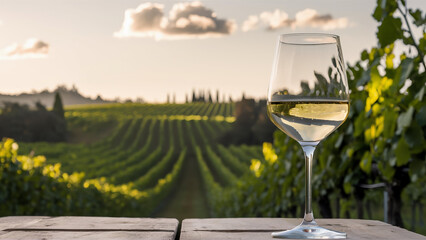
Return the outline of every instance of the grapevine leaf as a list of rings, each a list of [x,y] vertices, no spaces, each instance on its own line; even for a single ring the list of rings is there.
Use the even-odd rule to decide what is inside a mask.
[[[380,62],[380,57],[373,48],[370,54],[371,55],[372,55],[371,63],[369,68],[365,71],[363,71],[361,76],[356,83],[356,87],[364,86],[364,85],[370,81],[370,77],[371,71],[372,68],[376,68],[377,66]]]
[[[355,127],[354,136],[356,137],[360,135],[364,132],[365,120],[364,116],[361,113],[357,118],[356,116],[355,123]]]
[[[387,159],[389,160],[385,163],[389,163],[386,165],[389,165],[393,167],[396,165],[396,158],[394,154],[392,153],[394,152],[390,153],[392,151],[390,151],[391,149],[390,148],[386,148],[385,150],[384,148],[383,154],[383,158],[381,159]]]
[[[367,50],[363,50],[361,54],[361,60],[363,61],[368,60],[369,56],[368,51]]]
[[[363,111],[365,106],[364,107],[365,103],[360,99],[356,99],[353,103],[350,104],[352,104],[351,107],[353,106],[356,111],[359,112]]]
[[[401,29],[402,23],[401,19],[397,18],[393,18],[392,16],[389,16],[385,17],[381,24],[378,28],[377,37],[381,46],[384,47],[394,42],[398,39],[402,39],[403,35],[403,33]]]
[[[344,190],[344,191],[346,194],[350,194],[352,191],[352,184],[349,182],[345,182],[343,186]]]
[[[368,152],[365,152],[359,164],[361,169],[365,172],[370,174],[372,162],[372,158],[371,153],[367,151]]]
[[[423,137],[423,133],[422,129],[419,125],[415,124],[411,124],[411,126],[405,131],[404,135],[406,142],[410,148],[421,148],[423,145],[424,141]]]
[[[408,127],[411,123],[413,115],[414,110],[413,106],[410,106],[408,110],[405,112],[400,114],[397,121],[398,125],[397,135],[398,134],[400,134],[403,130],[404,128]]]
[[[423,86],[417,93],[415,96],[416,99],[420,101],[422,101],[424,96],[425,90],[425,86]]]
[[[380,50],[382,49],[374,48],[376,47],[372,48],[369,54],[369,58],[370,62],[374,62],[375,59],[380,59],[381,55],[381,51]],[[375,64],[371,64],[372,66]]]
[[[405,58],[401,63],[397,70],[396,75],[396,79],[398,83],[398,86],[403,86],[406,80],[409,76],[414,66],[414,59],[410,58]]]
[[[419,47],[420,51],[423,51],[421,52],[426,53],[426,33],[423,33],[423,39],[422,37],[419,41]]]
[[[377,136],[377,129],[375,125],[373,123],[364,133],[365,141],[370,142],[372,140],[374,140]]]
[[[398,142],[396,147],[394,151],[396,158],[396,162],[397,166],[401,166],[407,164],[410,158],[410,156],[409,147],[404,138],[405,137],[401,137]]]
[[[378,165],[378,167],[385,180],[390,181],[392,180],[395,173],[395,168],[390,165],[386,164],[383,162],[379,162]]]
[[[341,145],[343,141],[344,137],[344,134],[340,134],[336,142],[335,143],[335,148],[337,148],[338,149]]]
[[[425,175],[425,171],[424,162],[423,160],[415,159],[410,163],[409,170],[410,177],[412,182],[414,182],[420,177]]]
[[[416,116],[416,120],[419,125],[419,126],[423,127],[422,126],[426,125],[426,105],[423,105],[418,112]]]
[[[388,54],[386,57],[386,68],[392,69],[393,67],[394,66],[393,61],[395,57],[395,55],[393,54]]]
[[[411,9],[410,8],[409,12],[411,16],[412,16],[414,20],[413,23],[418,27],[422,26],[422,25],[426,24],[426,13],[423,18],[422,13],[423,12],[419,9],[416,9],[416,11],[414,11]]]
[[[371,70],[369,68],[368,70],[363,72],[361,78],[356,82],[356,86],[358,87],[363,86],[370,80],[370,74]]]
[[[408,36],[406,36],[404,35],[402,39],[403,43],[406,45],[415,45],[415,44],[412,38]]]
[[[385,138],[389,138],[393,137],[396,126],[396,124],[398,116],[396,112],[391,110],[386,110],[384,113],[384,136]]]
[[[383,9],[384,9],[386,4],[386,0],[378,0],[377,2],[377,6],[373,14],[374,15],[372,15],[375,20],[380,21],[382,20],[383,13]]]
[[[377,6],[373,14],[373,16],[377,21],[381,21],[384,18],[389,15],[392,15],[395,10],[396,10],[397,6],[397,1],[391,0],[378,0],[377,2]]]
[[[375,142],[374,148],[376,152],[383,152],[385,148],[386,144],[385,139],[381,138],[378,138]]]

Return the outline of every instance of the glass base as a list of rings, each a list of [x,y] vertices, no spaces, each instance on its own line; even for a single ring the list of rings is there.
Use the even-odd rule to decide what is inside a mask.
[[[272,238],[293,239],[346,239],[346,233],[331,230],[318,226],[315,221],[309,222],[304,221],[298,226],[290,230],[272,233]]]

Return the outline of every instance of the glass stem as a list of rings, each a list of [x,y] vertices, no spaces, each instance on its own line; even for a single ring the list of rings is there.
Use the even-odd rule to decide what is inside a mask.
[[[301,145],[304,152],[305,158],[305,207],[304,222],[306,223],[310,223],[315,224],[312,208],[312,181],[311,183],[312,177],[312,170],[313,158],[316,147],[317,146],[319,142],[300,142],[300,146]]]

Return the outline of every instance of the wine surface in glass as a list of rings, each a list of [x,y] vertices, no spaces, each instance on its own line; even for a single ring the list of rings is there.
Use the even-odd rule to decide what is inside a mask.
[[[290,99],[268,102],[268,113],[275,124],[284,132],[297,141],[302,142],[315,142],[323,140],[326,137],[342,124],[348,116],[349,106],[349,101],[323,98],[315,98],[311,99]]]

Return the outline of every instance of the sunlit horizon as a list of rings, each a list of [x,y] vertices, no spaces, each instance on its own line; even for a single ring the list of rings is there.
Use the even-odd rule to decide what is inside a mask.
[[[131,0],[106,3],[100,0],[86,1],[11,1],[2,1],[0,12],[0,78],[4,80],[0,94],[12,94],[55,89],[58,85],[75,86],[82,95],[94,98],[99,95],[106,99],[132,99],[141,98],[148,102],[165,102],[168,96],[176,96],[176,102],[181,103],[195,91],[218,91],[227,98],[240,99],[243,93],[248,97],[257,99],[265,98],[272,65],[274,51],[278,35],[285,33],[302,32],[324,32],[336,34],[341,37],[343,51],[346,62],[352,63],[361,58],[358,53],[375,45],[375,33],[377,24],[371,16],[375,1],[360,4],[356,0],[338,1],[307,1],[301,2],[281,1],[206,1],[158,1],[146,2]],[[408,6],[424,8],[426,2],[410,0]]]

